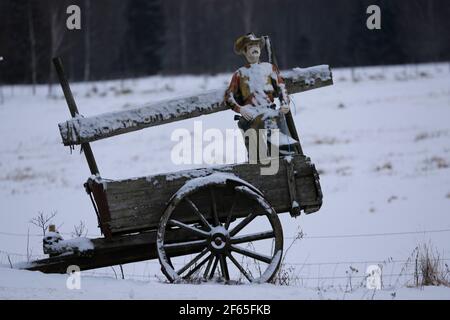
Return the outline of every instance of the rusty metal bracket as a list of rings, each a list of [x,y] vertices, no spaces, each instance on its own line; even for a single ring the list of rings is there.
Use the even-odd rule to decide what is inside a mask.
[[[92,203],[96,212],[102,234],[103,234],[108,238],[113,237],[109,229],[108,224],[110,220],[110,215],[109,208],[104,187],[103,187],[102,183],[97,183],[94,179],[90,178],[85,184],[85,188],[89,195]]]
[[[88,182],[87,182],[83,185],[84,187],[86,192],[89,196],[93,207],[96,214],[98,223],[98,227],[102,230],[100,215],[96,204],[93,197],[91,188],[90,187]],[[102,235],[104,233],[101,231]]]

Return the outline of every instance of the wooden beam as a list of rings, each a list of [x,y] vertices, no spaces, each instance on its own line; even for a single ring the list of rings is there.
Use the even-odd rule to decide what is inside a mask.
[[[64,146],[76,145],[106,138],[138,130],[149,127],[200,116],[229,109],[223,104],[224,88],[193,96],[169,100],[156,103],[151,103],[131,110],[112,112],[90,117],[78,117],[58,124]],[[282,73],[286,83],[286,87],[289,94],[293,94],[333,84],[331,69],[326,65],[322,65],[303,69],[297,68]]]
[[[71,90],[66,76],[63,67],[61,59],[57,57],[52,60],[62,88],[69,110],[73,119],[79,117],[78,109]],[[81,147],[84,152],[90,171],[92,175],[98,175],[99,171],[97,166],[96,161],[89,143],[85,142],[81,143]]]
[[[63,254],[35,261],[18,266],[18,268],[33,271],[40,271],[46,273],[66,273],[67,269],[70,265],[76,265],[80,267],[80,270],[85,270],[153,259],[157,259],[156,240],[156,230],[148,232],[109,239],[101,238],[91,239],[94,249],[82,252],[68,253],[70,252],[60,252]],[[168,241],[179,239],[187,239],[185,241],[198,240],[182,230],[167,232]],[[192,245],[191,247],[180,250],[172,251],[171,255],[176,256],[194,253],[201,251],[203,247],[196,245]]]

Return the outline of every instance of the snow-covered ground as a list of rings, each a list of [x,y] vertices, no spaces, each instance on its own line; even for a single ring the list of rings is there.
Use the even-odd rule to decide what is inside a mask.
[[[358,288],[348,292],[337,288],[306,288],[298,286],[277,286],[269,284],[255,285],[236,285],[204,284],[200,285],[190,284],[167,284],[155,281],[118,280],[107,277],[82,277],[80,290],[68,290],[66,287],[67,275],[47,275],[42,273],[0,268],[0,277],[2,281],[0,288],[0,299],[7,299],[180,299],[195,300],[200,299],[205,300],[228,299],[234,300],[249,299],[267,300],[318,299],[450,299],[450,290],[444,287],[400,288],[393,290],[369,290],[365,288]]]
[[[223,286],[212,284],[192,285],[171,285],[165,283],[157,261],[140,262],[124,266],[126,280],[117,280],[114,274],[120,272],[118,267],[82,272],[82,290],[67,290],[65,275],[52,275],[9,269],[9,264],[27,260],[27,249],[33,259],[42,255],[42,244],[38,229],[28,222],[41,211],[47,214],[56,211],[55,223],[66,238],[70,238],[73,227],[82,220],[86,223],[90,238],[99,236],[94,212],[82,185],[90,174],[83,155],[62,146],[57,124],[70,117],[59,87],[52,88],[56,98],[47,98],[47,86],[39,87],[34,97],[29,86],[2,87],[4,102],[0,106],[0,138],[0,265],[0,298],[159,298],[328,299],[390,298],[403,299],[450,298],[450,289],[442,287],[408,288],[413,278],[414,248],[423,243],[434,245],[444,264],[450,261],[450,69],[448,64],[429,64],[417,66],[360,68],[356,70],[357,82],[351,81],[351,71],[347,69],[334,70],[335,85],[292,96],[295,106],[294,116],[305,153],[310,156],[320,171],[325,203],[319,212],[293,219],[287,214],[281,215],[287,249],[300,228],[305,234],[304,238],[295,242],[286,254],[285,269],[290,279],[290,286],[261,285]],[[183,128],[193,131],[195,121],[202,121],[203,128],[235,128],[236,124],[230,111],[151,128],[91,143],[102,176],[106,178],[123,178],[175,171],[200,165],[174,165],[170,160],[171,148],[177,143],[169,140],[174,129]],[[116,110],[123,110],[138,104],[189,94],[193,94],[220,87],[229,82],[230,74],[211,76],[152,77],[133,80],[99,82],[72,86],[79,109],[86,116]],[[384,289],[374,293],[364,288],[364,274],[368,265],[378,264],[382,267]]]

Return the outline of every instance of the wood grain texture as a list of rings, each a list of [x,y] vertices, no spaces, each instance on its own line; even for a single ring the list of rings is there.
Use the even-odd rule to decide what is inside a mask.
[[[78,116],[75,118],[58,124],[63,143],[67,146],[90,142],[150,127],[227,110],[229,109],[223,102],[223,98],[225,89],[218,89],[195,96],[180,98],[154,103],[149,103],[137,108],[124,111],[112,112],[90,117],[84,117]],[[324,65],[302,69],[295,68],[282,74],[285,81],[286,88],[289,94],[293,94],[334,84],[329,66]]]
[[[34,271],[40,271],[46,273],[66,273],[67,269],[70,265],[76,265],[80,267],[80,270],[85,270],[141,261],[157,258],[156,245],[156,231],[151,231],[133,235],[119,236],[110,239],[102,238],[92,239],[95,249],[80,253],[67,254],[34,261],[23,267],[23,269]],[[182,230],[168,232],[167,238],[172,240],[183,238],[187,241],[198,239]],[[193,245],[182,250],[172,251],[170,255],[177,256],[199,252],[203,248],[200,246]]]
[[[289,212],[292,207],[291,193],[295,194],[296,200],[302,210],[313,207],[320,207],[322,200],[318,193],[314,174],[315,170],[308,157],[297,155],[291,159],[295,173],[295,183],[291,182],[296,188],[295,193],[289,190],[289,184],[287,180],[287,173],[288,167],[285,160],[279,161],[279,169],[276,175],[261,175],[260,165],[246,163],[230,166],[184,171],[171,175],[164,174],[118,181],[106,182],[106,195],[110,212],[110,221],[106,222],[112,234],[126,233],[157,228],[161,217],[170,199],[186,182],[194,177],[205,176],[217,171],[231,173],[251,184],[262,192],[277,213]],[[206,194],[204,197],[200,196],[194,201],[200,210],[209,211],[209,198]],[[233,214],[237,217],[249,214],[244,204],[240,208],[236,208]],[[188,222],[192,222],[193,214],[188,214],[183,218]],[[223,193],[222,197],[227,197],[230,203],[232,199],[232,194]],[[189,212],[188,207],[185,212]]]

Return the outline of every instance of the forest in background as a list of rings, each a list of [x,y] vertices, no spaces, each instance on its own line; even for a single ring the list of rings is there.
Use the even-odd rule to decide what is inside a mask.
[[[0,83],[51,83],[56,81],[50,58],[60,55],[71,80],[82,81],[136,77],[157,74],[211,74],[234,71],[244,61],[233,53],[233,43],[237,37],[251,31],[259,35],[271,35],[281,69],[329,63],[332,67],[395,64],[446,61],[450,61],[450,6],[448,0],[352,0],[338,1],[314,0],[86,0],[1,0],[0,5],[0,56],[4,57],[0,64]],[[381,30],[368,30],[366,26],[366,7],[375,3],[381,7]],[[81,9],[81,30],[67,30],[66,25],[66,7],[76,3]]]

